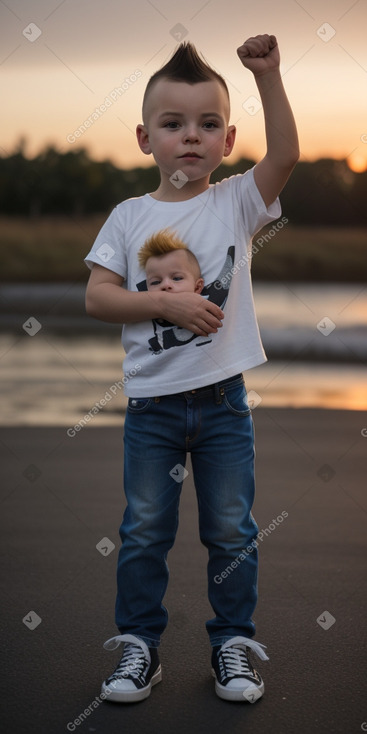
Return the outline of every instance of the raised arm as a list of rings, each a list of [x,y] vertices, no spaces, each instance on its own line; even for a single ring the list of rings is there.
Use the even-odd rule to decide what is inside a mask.
[[[243,65],[253,73],[261,99],[264,113],[267,148],[265,156],[255,167],[254,174],[256,184],[267,207],[274,201],[283,188],[299,158],[298,136],[292,111],[284,89],[279,69],[280,59],[276,37],[265,34],[250,38],[236,51]]]
[[[162,318],[172,323],[187,329],[198,335],[206,336],[210,333],[216,333],[221,326],[224,315],[223,311],[215,304],[205,299],[197,293],[171,293],[164,291],[134,292],[121,287],[124,281],[121,276],[101,266],[94,264],[90,276],[86,292],[86,310],[89,315],[103,321],[120,324],[141,322],[156,318]]]

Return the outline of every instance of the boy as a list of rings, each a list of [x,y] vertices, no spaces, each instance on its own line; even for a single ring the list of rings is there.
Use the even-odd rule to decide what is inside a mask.
[[[212,668],[217,696],[229,700],[254,701],[264,693],[264,683],[247,656],[251,649],[262,659],[268,659],[261,644],[254,641],[255,627],[252,617],[257,598],[257,527],[251,512],[254,496],[254,456],[253,425],[241,372],[266,361],[255,317],[250,278],[251,238],[262,226],[280,216],[279,195],[299,157],[297,134],[293,117],[280,77],[278,45],[274,36],[264,35],[249,39],[236,51],[243,65],[254,73],[265,115],[267,155],[251,170],[210,186],[210,174],[233,149],[236,130],[229,122],[229,94],[223,78],[202,61],[191,44],[182,43],[170,61],[149,80],[143,102],[143,123],[137,126],[138,145],[145,154],[152,153],[161,173],[157,191],[122,203],[111,213],[86,260],[92,269],[86,295],[87,313],[100,319],[123,324],[122,339],[126,354],[124,365],[125,375],[136,362],[141,368],[126,384],[128,403],[125,423],[124,484],[127,505],[120,530],[121,542],[117,575],[116,624],[121,634],[104,643],[108,649],[124,642],[123,655],[115,671],[101,687],[110,700],[125,702],[143,700],[162,678],[157,649],[169,615],[162,603],[168,581],[167,553],[174,543],[185,460],[189,450],[198,502],[200,539],[208,550],[208,594],[215,616],[205,624],[212,648]],[[171,226],[199,259],[209,298],[197,293],[149,291],[136,255],[148,235]],[[173,325],[159,354],[153,355],[149,345],[153,320],[159,319]],[[181,343],[173,329],[180,326],[192,333],[192,338]]]

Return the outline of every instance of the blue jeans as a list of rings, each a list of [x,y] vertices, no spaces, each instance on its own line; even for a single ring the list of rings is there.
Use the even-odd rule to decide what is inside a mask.
[[[254,496],[254,441],[253,424],[242,375],[237,375],[213,386],[162,397],[129,398],[125,424],[124,486],[127,504],[120,530],[122,545],[119,553],[117,575],[116,624],[121,634],[130,633],[142,638],[149,647],[158,647],[168,620],[168,613],[162,602],[168,583],[169,573],[166,560],[168,552],[173,546],[178,525],[178,512],[187,451],[191,452],[191,461],[198,504],[200,540],[208,550],[208,595],[215,617],[206,623],[211,645],[219,645],[237,635],[252,637],[256,630],[251,617],[257,602],[257,544],[250,545],[256,538],[258,529],[251,512]]]

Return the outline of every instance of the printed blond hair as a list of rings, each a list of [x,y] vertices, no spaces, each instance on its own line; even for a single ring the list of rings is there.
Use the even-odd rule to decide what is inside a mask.
[[[198,271],[198,278],[200,275],[200,267],[196,257],[183,241],[178,236],[176,233],[167,228],[168,229],[161,230],[155,233],[146,240],[138,253],[138,259],[141,267],[145,268],[148,260],[152,257],[159,257],[177,250],[186,250],[188,258]]]

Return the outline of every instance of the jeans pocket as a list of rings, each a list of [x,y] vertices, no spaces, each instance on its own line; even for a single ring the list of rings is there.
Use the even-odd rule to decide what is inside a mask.
[[[137,414],[143,413],[147,411],[150,405],[152,400],[150,397],[140,398],[130,398],[129,396],[128,401],[127,409],[130,413]]]
[[[238,416],[243,417],[250,415],[251,411],[248,404],[247,393],[246,389],[244,384],[237,387],[225,389],[224,398],[224,403],[229,411],[233,414]]]

